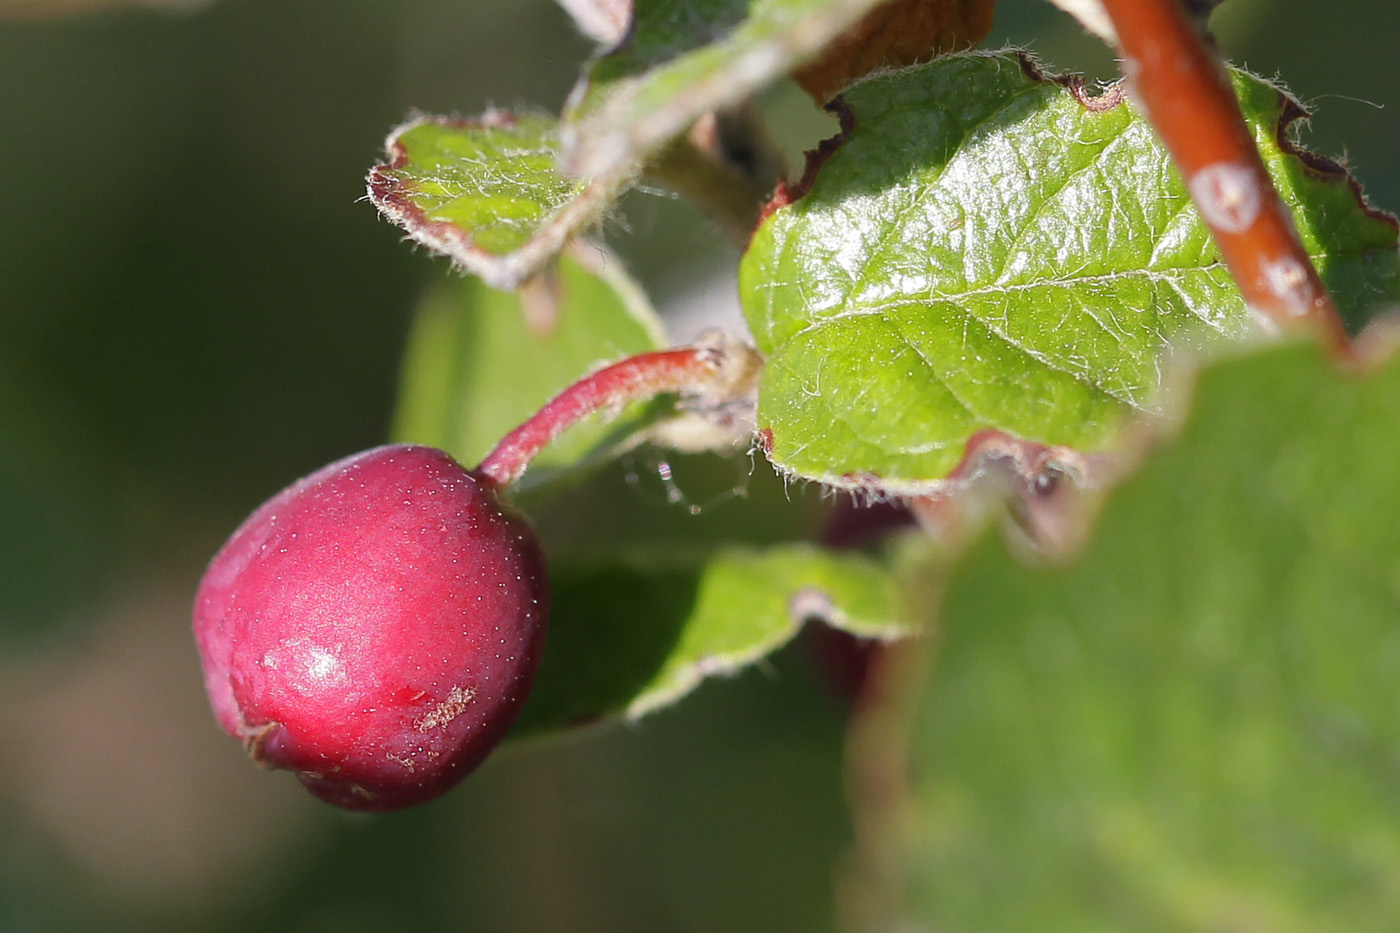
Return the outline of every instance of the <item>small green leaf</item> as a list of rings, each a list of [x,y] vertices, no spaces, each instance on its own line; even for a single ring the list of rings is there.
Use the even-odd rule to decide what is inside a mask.
[[[766,552],[732,549],[719,552],[702,567],[684,626],[661,667],[627,704],[627,716],[634,718],[671,703],[693,690],[705,676],[732,674],[762,658],[790,640],[806,616],[816,615],[838,628],[889,639],[908,634],[915,628],[910,608],[901,605],[900,589],[877,562],[863,555],[830,553],[810,546],[794,545]]]
[[[527,735],[619,716],[636,718],[677,701],[709,676],[731,674],[758,661],[787,643],[811,614],[861,636],[889,639],[912,633],[919,624],[913,606],[883,563],[863,554],[826,552],[810,545],[792,544],[763,549],[725,547],[697,559],[674,553],[591,566],[567,564],[551,574],[551,631],[541,669],[514,734]]]
[[[555,271],[515,292],[497,291],[472,278],[455,278],[432,289],[420,307],[409,339],[393,435],[396,440],[440,447],[467,465],[477,464],[504,435],[531,416],[552,397],[598,364],[655,349],[664,342],[659,321],[617,260],[586,244],[563,253]],[[636,405],[616,418],[592,417],[567,431],[537,458],[522,482],[534,486],[554,472],[576,465],[607,440],[636,427],[643,409]]]
[[[726,672],[757,661],[789,640],[802,619],[793,617],[792,599],[799,594],[798,615],[817,614],[859,636],[884,639],[897,637],[920,623],[924,581],[938,579],[939,558],[923,535],[896,538],[878,555],[820,551],[807,542],[820,538],[831,517],[831,501],[812,488],[791,488],[762,461],[705,454],[677,455],[640,447],[615,468],[604,468],[565,490],[557,486],[531,505],[530,515],[549,558],[551,590],[550,632],[540,672],[514,734],[537,734],[607,718],[637,715],[680,698],[705,674]]]
[[[912,766],[906,822],[887,838],[903,878],[902,908],[924,928],[958,930],[1148,930],[1393,931],[1400,923],[1400,521],[1400,364],[1363,381],[1336,373],[1311,349],[1292,347],[1207,369],[1182,436],[1109,498],[1087,551],[1069,568],[1027,568],[988,538],[956,568],[944,602],[932,670],[912,681],[907,754]],[[900,810],[884,780],[868,803],[886,814]]]
[[[565,177],[556,168],[557,128],[554,118],[536,114],[513,115],[494,110],[475,122],[436,117],[422,117],[394,130],[385,143],[390,162],[372,168],[368,181],[369,197],[386,217],[404,229],[412,239],[452,259],[496,288],[513,289],[545,266],[568,241],[599,221],[631,179],[615,175],[611,180],[576,181]]]
[[[991,428],[1034,442],[1097,452],[1108,445],[1129,413],[1160,410],[1161,373],[1167,356],[1249,339],[1256,329],[1167,155],[1146,121],[1128,105],[1090,109],[1069,86],[1042,78],[1017,54],[947,56],[930,65],[869,79],[845,92],[847,129],[803,196],[778,205],[756,232],[741,268],[741,294],[759,349],[771,356],[760,391],[759,426],[771,431],[772,459],[784,471],[837,486],[874,485],[905,492],[927,491],[959,464],[972,435]],[[1382,301],[1400,299],[1400,267],[1394,219],[1365,209],[1341,169],[1294,155],[1285,130],[1302,111],[1272,86],[1237,72],[1236,85],[1270,171],[1296,216],[1305,245],[1350,322],[1359,323]]]
[[[812,56],[878,4],[878,0],[637,0],[634,26],[619,46],[594,61],[574,92],[564,118],[565,163],[571,173],[583,177],[609,177],[629,174],[659,147],[686,130],[703,113],[744,99]]]

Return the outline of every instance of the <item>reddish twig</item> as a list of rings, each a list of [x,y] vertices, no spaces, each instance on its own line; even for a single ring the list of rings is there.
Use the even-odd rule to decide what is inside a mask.
[[[1299,240],[1288,209],[1277,194],[1246,125],[1222,65],[1179,0],[1101,0],[1116,32],[1123,60],[1122,67],[1137,98],[1171,154],[1250,308],[1261,320],[1279,329],[1310,331],[1340,356],[1351,356],[1351,346],[1339,314]]]

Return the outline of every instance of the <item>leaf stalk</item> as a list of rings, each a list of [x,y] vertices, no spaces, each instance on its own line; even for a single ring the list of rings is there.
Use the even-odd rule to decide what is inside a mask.
[[[754,350],[724,335],[715,335],[692,346],[640,354],[601,368],[570,385],[535,414],[504,437],[473,472],[499,490],[509,486],[521,476],[535,456],[566,429],[592,414],[617,409],[630,403],[674,392],[696,397],[712,406],[750,389],[762,360]]]

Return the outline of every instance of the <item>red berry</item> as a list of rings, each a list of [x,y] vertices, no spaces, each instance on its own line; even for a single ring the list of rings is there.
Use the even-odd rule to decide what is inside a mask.
[[[400,445],[377,448],[332,464],[286,488],[252,514],[212,560],[195,598],[194,625],[210,699],[219,721],[261,764],[293,770],[312,793],[331,803],[356,810],[392,810],[436,798],[480,763],[507,730],[529,689],[543,644],[547,614],[547,584],[542,556],[529,525],[502,512],[493,487],[437,449]]]

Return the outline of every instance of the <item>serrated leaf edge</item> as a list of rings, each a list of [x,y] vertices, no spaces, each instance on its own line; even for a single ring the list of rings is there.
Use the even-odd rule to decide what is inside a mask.
[[[1285,89],[1270,81],[1243,69],[1237,70],[1269,85],[1278,97],[1279,114],[1275,129],[1275,143],[1284,155],[1296,158],[1311,177],[1320,182],[1346,185],[1361,212],[1370,219],[1389,226],[1400,235],[1400,218],[1393,214],[1370,203],[1359,180],[1340,162],[1306,148],[1298,142],[1293,131],[1298,124],[1309,122],[1313,114],[1301,102]]]
[[[774,460],[772,430],[761,426],[755,437],[773,468],[788,481],[814,482],[831,489],[849,492],[873,502],[885,498],[948,498],[962,496],[981,483],[993,463],[1010,464],[1020,484],[1028,488],[1046,469],[1064,471],[1086,489],[1099,490],[1122,474],[1121,450],[1086,453],[1064,446],[1048,446],[996,429],[985,429],[970,437],[963,457],[946,477],[923,481],[892,481],[871,473],[803,474]],[[1249,71],[1231,66],[1234,71],[1269,85],[1278,97],[1274,137],[1281,154],[1295,157],[1309,175],[1320,182],[1346,185],[1363,214],[1400,232],[1400,218],[1370,204],[1358,180],[1339,162],[1306,149],[1294,137],[1293,128],[1312,114],[1285,89]],[[838,118],[839,130],[806,153],[803,174],[795,184],[783,179],[761,209],[754,233],[775,213],[797,203],[811,191],[825,165],[836,155],[857,127],[858,116],[842,92],[824,106]],[[1088,111],[1101,113],[1127,103],[1126,86],[1122,78],[1090,95],[1081,75],[1051,73],[1027,50],[1009,48],[953,53],[938,58],[1015,58],[1026,76],[1035,82],[1060,84]],[[1141,434],[1162,423],[1162,417],[1139,409],[1123,428],[1123,435]],[[928,62],[907,67],[874,72],[853,83],[851,87],[896,73],[928,67]],[[1189,374],[1177,373],[1178,381],[1189,380]],[[1180,359],[1172,367],[1183,368]]]
[[[958,463],[946,476],[932,480],[910,481],[893,480],[868,472],[814,475],[801,474],[774,461],[772,456],[773,438],[771,428],[761,428],[757,433],[759,445],[774,470],[790,482],[814,482],[828,489],[849,493],[866,502],[877,502],[892,498],[908,499],[961,497],[987,482],[995,472],[1009,470],[1019,490],[1031,491],[1049,475],[1070,476],[1083,489],[1098,489],[1109,474],[1113,455],[1109,453],[1087,454],[1067,446],[1041,444],[998,429],[983,429],[972,434]],[[1155,422],[1159,417],[1144,412],[1142,418]]]
[[[838,118],[838,132],[820,141],[816,147],[804,153],[804,172],[796,183],[783,178],[760,210],[755,231],[774,213],[799,201],[809,193],[826,163],[838,152],[857,127],[857,115],[842,91],[822,107]],[[1005,48],[998,50],[984,50],[950,53],[938,56],[937,60],[956,58],[992,58],[1015,57],[1024,73],[1035,82],[1060,84],[1088,111],[1101,114],[1127,102],[1126,89],[1121,79],[1105,86],[1096,94],[1090,93],[1082,75],[1074,74],[1058,75],[1047,72],[1028,50]],[[905,68],[883,69],[869,73],[849,85],[847,91],[867,81],[887,78],[902,71],[912,71],[927,67],[933,62],[922,62]]]

